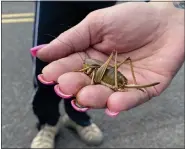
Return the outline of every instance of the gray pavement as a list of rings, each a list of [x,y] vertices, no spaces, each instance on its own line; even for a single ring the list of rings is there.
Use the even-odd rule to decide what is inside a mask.
[[[105,136],[103,145],[99,146],[102,148],[104,147],[111,148],[124,148],[128,147],[137,148],[147,148],[151,147],[160,148],[184,148],[184,69],[182,67],[169,87],[162,95],[139,107],[129,111],[121,113],[119,116],[113,119],[105,115],[103,110],[94,110],[90,111],[94,121],[98,124],[103,131]],[[31,99],[33,90],[32,85],[32,69],[31,58],[29,54],[29,50],[32,45],[32,23],[19,23],[15,24],[2,24],[2,148],[28,148],[33,138],[37,133],[35,126],[36,119],[33,114],[31,108]],[[57,148],[84,148],[89,146],[84,145],[74,133],[64,128],[62,128],[61,132],[56,141]],[[8,13],[33,12],[34,8],[33,2],[3,2],[2,7],[2,13]],[[61,112],[63,116],[63,108],[61,102]]]

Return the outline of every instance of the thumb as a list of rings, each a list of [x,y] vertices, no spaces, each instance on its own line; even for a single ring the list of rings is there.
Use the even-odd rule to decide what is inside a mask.
[[[67,56],[75,52],[83,51],[83,50],[88,48],[90,44],[90,39],[89,26],[89,22],[86,18],[83,20],[78,24],[70,29],[66,31],[61,34],[56,38],[48,44],[47,43],[44,47],[42,46],[41,46],[42,48],[38,50],[37,48],[37,51],[35,55],[40,59],[45,62],[50,62]]]

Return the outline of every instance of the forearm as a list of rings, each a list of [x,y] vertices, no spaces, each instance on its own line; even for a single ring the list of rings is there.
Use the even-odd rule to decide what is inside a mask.
[[[180,0],[180,1],[175,0],[169,1],[170,0],[165,0],[162,2],[161,2],[157,0],[150,0],[150,2],[149,3],[155,7],[158,8],[161,13],[165,14],[174,19],[178,21],[182,24],[184,24],[184,18],[185,2]]]
[[[150,0],[150,4],[151,2],[152,4],[157,6],[158,7],[164,8],[168,8],[172,7],[170,8],[182,9],[180,10],[185,9],[184,6],[185,8],[185,4],[184,0],[178,0],[180,1],[174,0],[171,1],[167,0],[163,0],[162,2],[158,0]]]

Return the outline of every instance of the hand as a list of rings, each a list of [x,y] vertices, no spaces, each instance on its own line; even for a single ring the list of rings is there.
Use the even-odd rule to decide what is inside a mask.
[[[58,82],[58,86],[55,87],[57,94],[63,97],[71,97],[72,95],[76,96],[78,103],[83,106],[93,108],[107,108],[106,111],[108,115],[116,115],[122,111],[128,110],[141,104],[144,103],[153,97],[160,95],[168,86],[173,78],[184,62],[184,40],[183,23],[179,21],[179,17],[171,16],[166,12],[149,3],[126,3],[103,9],[92,12],[81,22],[55,39],[50,43],[40,48],[35,48],[31,50],[41,60],[51,63],[44,68],[42,72],[42,78],[48,82],[52,83],[52,81]],[[114,92],[108,87],[101,85],[90,85],[91,79],[83,73],[77,72],[73,72],[82,68],[84,58],[91,58],[106,61],[110,54],[114,50],[118,51],[118,60],[119,62],[129,57],[132,59],[137,83],[141,85],[156,82],[160,82],[160,84],[153,87],[146,88],[146,93],[139,90],[131,90],[128,92]],[[122,65],[118,70],[132,82],[133,80],[129,65]]]

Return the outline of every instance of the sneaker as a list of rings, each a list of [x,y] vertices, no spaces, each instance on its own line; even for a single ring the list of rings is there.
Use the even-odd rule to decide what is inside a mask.
[[[69,115],[64,115],[62,119],[62,122],[65,127],[71,128],[75,130],[83,141],[87,144],[90,145],[100,145],[102,143],[103,139],[103,134],[96,124],[92,123],[92,124],[88,126],[84,126],[86,127],[77,124],[72,120],[67,116]]]
[[[60,126],[59,123],[55,126],[46,125],[42,127],[44,128],[41,129],[33,140],[31,144],[31,148],[54,148],[55,144],[55,136],[58,134]]]

